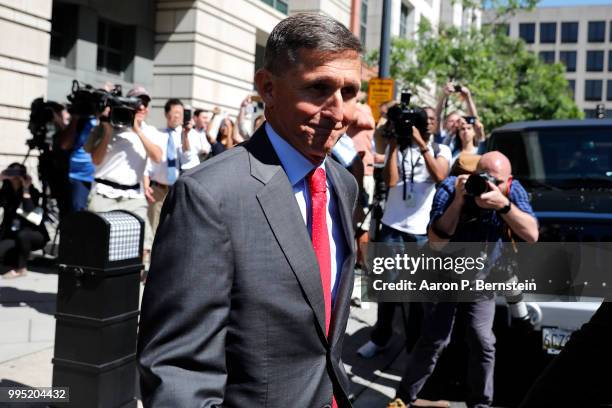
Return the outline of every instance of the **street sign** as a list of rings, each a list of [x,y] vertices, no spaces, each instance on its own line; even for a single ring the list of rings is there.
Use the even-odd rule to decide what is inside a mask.
[[[372,111],[375,120],[377,123],[381,115],[379,109],[381,104],[393,100],[394,94],[394,80],[386,78],[373,78],[369,80],[368,91],[368,104]]]

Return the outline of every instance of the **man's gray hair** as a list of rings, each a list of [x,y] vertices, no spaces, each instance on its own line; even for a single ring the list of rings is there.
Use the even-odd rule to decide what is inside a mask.
[[[334,53],[341,53],[347,51],[354,51],[360,54],[362,50],[361,43],[344,25],[332,18],[318,13],[299,13],[286,18],[275,26],[267,41],[264,58],[264,68],[271,72],[277,74],[282,67],[288,64],[295,64],[299,62],[298,53],[299,49],[306,49]]]

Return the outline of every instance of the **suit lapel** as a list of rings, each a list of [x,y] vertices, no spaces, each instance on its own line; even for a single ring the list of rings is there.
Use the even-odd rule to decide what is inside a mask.
[[[262,126],[259,130],[245,146],[250,154],[251,175],[265,184],[258,193],[257,198],[274,235],[301,287],[309,304],[313,311],[319,326],[321,336],[325,342],[325,316],[323,292],[320,278],[318,262],[312,247],[312,243],[294,195],[293,190],[276,154]]]

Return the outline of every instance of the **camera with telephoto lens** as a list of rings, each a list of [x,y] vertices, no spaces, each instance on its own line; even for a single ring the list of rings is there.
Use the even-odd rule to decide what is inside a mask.
[[[410,101],[411,95],[408,91],[403,90],[401,94],[401,99],[400,104],[388,108],[387,117],[392,127],[389,132],[385,132],[384,136],[388,138],[396,138],[398,144],[403,146],[411,144],[412,136],[412,127],[416,127],[424,138],[428,134],[427,127],[427,113],[421,108],[409,105]]]
[[[477,174],[473,174],[469,176],[465,184],[465,189],[467,194],[474,197],[477,197],[486,192],[490,190],[487,182],[496,183],[496,178],[486,172],[482,172]]]
[[[89,116],[101,113],[106,107],[110,107],[110,122],[112,126],[119,129],[132,126],[134,119],[134,114],[142,104],[142,100],[137,97],[122,97],[122,89],[120,85],[116,85],[110,92],[103,89],[96,89],[88,84],[81,85],[78,81],[74,80],[72,87],[72,93],[67,97],[71,104],[69,110],[70,113],[77,114],[81,116]]]

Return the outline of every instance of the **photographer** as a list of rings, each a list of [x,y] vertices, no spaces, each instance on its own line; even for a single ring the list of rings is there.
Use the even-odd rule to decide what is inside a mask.
[[[508,239],[507,228],[518,238],[528,242],[535,242],[538,238],[538,225],[529,202],[527,193],[519,182],[512,180],[510,161],[500,152],[489,152],[481,157],[477,167],[477,175],[449,176],[438,188],[433,202],[428,237],[433,248],[441,248],[448,242],[482,242],[487,261],[487,267],[477,273],[476,279],[485,279],[493,267],[501,258],[502,242]],[[418,394],[435,367],[438,357],[449,342],[457,312],[465,315],[466,333],[469,350],[468,365],[468,379],[469,393],[467,403],[468,407],[489,407],[493,400],[493,373],[495,357],[495,339],[492,329],[495,310],[495,298],[493,293],[483,293],[474,301],[463,303],[440,302],[423,304],[424,316],[421,335],[407,361],[406,371],[397,391],[397,397],[409,403],[415,400]],[[467,184],[468,177],[475,178],[485,191],[476,195],[473,180]]]
[[[207,158],[211,151],[211,145],[208,139],[207,133],[210,120],[209,112],[202,109],[196,109],[193,114],[194,127],[190,132],[189,138],[195,149],[198,153],[199,161],[201,162]]]
[[[443,88],[443,92],[437,103],[435,114],[436,119],[439,121],[443,113],[447,108],[450,96],[456,94],[462,102],[466,102],[468,116],[476,119],[476,123],[471,123],[475,126],[476,136],[475,143],[476,147],[479,141],[484,141],[485,137],[484,130],[478,118],[477,110],[470,90],[468,87],[451,82],[448,82]],[[462,122],[462,118],[458,111],[453,111],[446,116],[444,123],[443,129],[441,129],[437,140],[441,143],[449,146],[454,157],[460,149],[458,145],[458,135]]]
[[[140,105],[134,114],[133,125],[127,128],[115,128],[107,121],[101,121],[100,125],[93,129],[84,150],[91,153],[93,163],[96,165],[95,182],[89,204],[88,209],[95,212],[101,212],[121,209],[133,212],[146,221],[147,215],[147,206],[143,186],[143,179],[146,163],[148,157],[154,162],[160,162],[162,155],[162,149],[153,141],[159,138],[157,130],[153,127],[146,124],[145,119],[149,111],[149,105],[151,98],[143,87],[138,86],[128,92],[127,97],[134,97],[140,99]]]
[[[64,152],[68,155],[67,182],[63,189],[62,197],[58,197],[58,205],[60,209],[61,218],[71,212],[83,210],[87,207],[87,203],[94,177],[95,169],[90,153],[85,151],[84,146],[92,130],[98,123],[97,117],[93,115],[87,116],[81,116],[74,112],[70,117],[70,122],[61,129],[57,134],[55,139],[55,147]],[[63,123],[60,115],[56,113],[54,116],[54,120],[59,127]]]
[[[200,163],[197,147],[198,143],[192,130],[192,120],[185,122],[184,107],[180,99],[172,98],[166,101],[164,108],[166,120],[166,128],[158,133],[157,141],[161,149],[161,161],[149,160],[146,167],[144,179],[144,189],[148,204],[147,214],[151,228],[151,234],[146,236],[146,240],[151,246],[158,224],[162,206],[171,186],[175,183],[182,171],[195,167]]]
[[[436,184],[445,179],[448,173],[451,154],[449,147],[437,144],[431,139],[437,123],[433,109],[429,108],[421,109],[417,108],[414,119],[415,126],[405,130],[412,134],[397,134],[389,138],[387,158],[383,173],[384,178],[389,190],[380,232],[381,242],[393,243],[412,242],[422,243],[426,240],[427,227]],[[358,354],[366,358],[374,356],[386,346],[392,334],[392,324],[396,303],[379,303],[377,323],[371,335],[371,340],[358,350]],[[406,323],[410,327],[419,327],[418,321],[420,313],[417,303],[413,303],[408,319],[413,319]],[[388,114],[390,126],[394,126],[391,109]],[[407,338],[407,344],[409,348],[415,338]],[[407,332],[408,336],[415,334]]]
[[[0,179],[3,183],[0,192],[0,204],[4,212],[3,220],[0,226],[0,256],[3,260],[3,264],[14,267],[2,277],[8,279],[21,277],[27,273],[26,264],[32,250],[42,249],[49,238],[48,234],[42,221],[42,209],[38,208],[40,193],[32,185],[32,178],[27,174],[25,166],[19,163],[13,163],[0,174]]]

